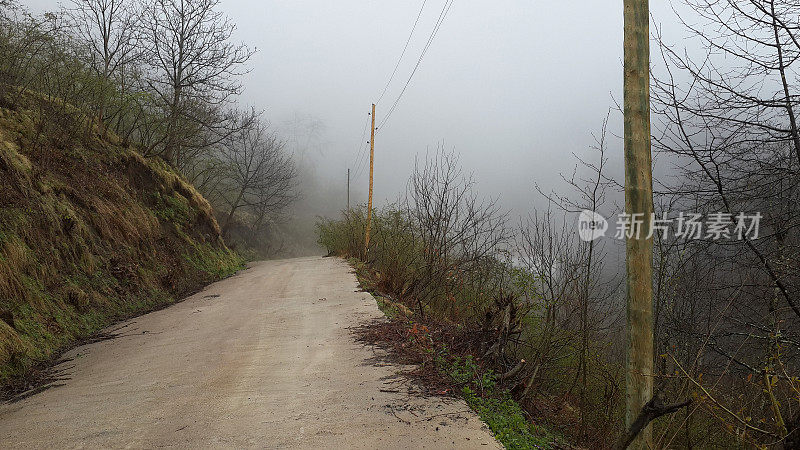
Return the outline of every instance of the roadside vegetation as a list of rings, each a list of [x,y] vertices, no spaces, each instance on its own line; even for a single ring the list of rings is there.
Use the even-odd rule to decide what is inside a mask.
[[[531,346],[539,336],[534,327],[524,323],[534,321],[536,305],[522,303],[517,296],[523,292],[507,258],[511,235],[506,227],[506,218],[494,201],[480,199],[473,190],[474,182],[462,173],[455,154],[440,150],[419,163],[410,183],[408,198],[399,205],[390,206],[373,214],[373,236],[368,250],[364,249],[365,208],[359,207],[344,212],[342,219],[321,221],[318,225],[321,243],[332,254],[350,258],[365,290],[372,291],[391,322],[372,325],[362,332],[365,340],[384,345],[407,362],[420,365],[412,375],[423,379],[434,394],[462,396],[482,417],[501,441],[510,448],[546,448],[559,440],[555,436],[572,434],[535,409],[551,402],[549,397],[542,398],[535,386],[545,378],[546,372],[538,368],[536,348]]]
[[[242,91],[241,76],[249,71],[248,63],[255,50],[233,39],[236,25],[220,12],[219,0],[176,1],[126,0],[71,0],[40,16],[29,12],[15,0],[1,0],[0,5],[0,95],[6,108],[32,108],[29,118],[37,134],[57,135],[65,146],[80,137],[98,133],[104,137],[112,136],[121,147],[131,147],[148,160],[160,160],[181,176],[209,201],[227,242],[242,253],[254,257],[269,257],[281,244],[273,232],[284,219],[288,208],[299,195],[297,166],[283,139],[270,127],[260,111],[238,105]],[[23,96],[32,92],[42,101],[28,102]]]
[[[381,310],[391,321],[366,325],[357,329],[357,334],[363,342],[380,346],[388,350],[392,358],[398,359],[401,363],[415,365],[416,368],[405,374],[421,383],[433,395],[462,397],[490,428],[495,436],[507,449],[519,449],[560,447],[560,439],[543,426],[531,421],[531,417],[512,397],[507,387],[490,368],[478,363],[470,353],[471,345],[464,345],[467,330],[436,319],[418,317],[410,308],[387,297],[375,290],[374,283],[376,273],[358,259],[352,257],[349,261],[354,268],[361,286],[372,294]]]
[[[319,242],[333,255],[350,258],[364,289],[373,293],[391,322],[372,324],[361,331],[364,340],[386,346],[395,356],[420,367],[409,374],[423,381],[433,394],[462,396],[480,414],[502,442],[514,449],[573,445],[592,448],[614,448],[625,436],[624,290],[603,241],[581,242],[564,208],[601,210],[607,186],[601,173],[586,181],[572,180],[577,193],[566,200],[554,194],[546,194],[551,206],[512,227],[494,201],[479,199],[472,178],[462,173],[455,154],[440,150],[419,163],[408,184],[408,193],[398,203],[373,211],[369,249],[364,247],[366,208],[362,205],[342,212],[341,217],[318,222]],[[745,448],[766,435],[783,433],[776,418],[797,415],[797,378],[771,379],[772,395],[754,375],[744,374],[710,355],[683,363],[676,357],[686,350],[677,343],[666,346],[670,331],[687,324],[670,316],[677,313],[661,288],[657,313],[659,323],[656,392],[653,411],[680,404],[668,414],[653,419],[653,433],[660,446],[696,446],[704,448]],[[664,286],[679,288],[693,279],[682,276],[663,280]],[[780,367],[789,375],[788,359],[780,359]],[[605,144],[600,136],[597,147],[602,160]],[[743,401],[760,395],[760,403]]]
[[[0,0],[0,261],[0,385],[23,383],[33,367],[115,320],[163,306],[241,267],[244,258],[269,256],[279,245],[271,237],[297,195],[298,168],[286,144],[257,111],[240,106],[241,81],[254,50],[232,39],[236,27],[219,10],[218,0],[73,0],[57,11],[35,16],[14,0]],[[654,236],[653,312],[655,397],[648,411],[670,411],[652,421],[655,448],[800,447],[800,201],[800,131],[796,121],[800,6],[792,2],[684,0],[685,32],[702,55],[676,48],[655,30],[656,60],[652,69],[653,148],[669,166],[656,181],[656,215],[684,213],[735,220],[737,212],[760,213],[759,237],[715,239],[706,234],[688,240],[676,220]],[[330,254],[353,259],[366,288],[380,294],[379,303],[392,320],[364,332],[416,363],[435,392],[464,397],[509,447],[544,446],[563,440],[586,447],[612,448],[625,434],[625,302],[619,264],[606,240],[584,242],[577,238],[572,214],[587,209],[611,218],[618,212],[607,200],[620,185],[607,171],[605,123],[593,159],[579,162],[566,195],[539,190],[547,205],[514,224],[496,201],[478,196],[474,180],[462,171],[455,153],[439,149],[417,163],[403,198],[373,212],[369,247],[365,247],[366,209],[361,205],[318,223],[319,242]]]

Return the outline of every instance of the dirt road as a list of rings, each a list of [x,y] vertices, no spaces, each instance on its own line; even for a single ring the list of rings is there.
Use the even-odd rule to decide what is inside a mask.
[[[336,258],[304,258],[255,263],[250,268],[216,284],[176,305],[123,323],[119,337],[76,348],[64,356],[72,359],[58,367],[68,379],[43,392],[0,407],[0,448],[160,447],[227,448],[495,448],[500,447],[482,423],[464,402],[416,396],[396,373],[402,369],[375,357],[379,350],[356,343],[349,327],[382,316],[373,300],[367,293],[357,292],[357,282],[346,263]]]

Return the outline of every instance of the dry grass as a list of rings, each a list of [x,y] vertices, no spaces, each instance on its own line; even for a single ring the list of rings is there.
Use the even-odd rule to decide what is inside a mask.
[[[118,138],[100,132],[65,140],[63,131],[54,136],[37,132],[35,124],[42,120],[21,104],[16,110],[0,108],[0,179],[5,180],[0,185],[0,387],[18,382],[38,364],[53,357],[64,348],[116,320],[162,306],[240,268],[242,259],[225,247],[208,202],[189,184],[163,163],[146,159],[130,148],[120,147]]]

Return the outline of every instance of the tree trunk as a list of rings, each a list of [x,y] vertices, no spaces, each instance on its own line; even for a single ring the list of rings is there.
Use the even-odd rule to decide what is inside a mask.
[[[227,233],[233,218],[236,211],[239,207],[243,197],[246,189],[246,184],[240,190],[235,201],[230,205],[230,210],[228,215],[222,227],[221,231],[223,238],[227,238]]]
[[[646,238],[651,222],[651,214],[653,210],[649,107],[649,0],[624,0],[624,148],[625,170],[625,212],[643,221],[638,235],[635,231],[626,241],[627,349],[626,388],[626,426],[630,430],[643,408],[652,397],[653,387],[652,270],[652,238]],[[652,447],[651,427],[647,425],[631,442],[627,448],[643,449]]]

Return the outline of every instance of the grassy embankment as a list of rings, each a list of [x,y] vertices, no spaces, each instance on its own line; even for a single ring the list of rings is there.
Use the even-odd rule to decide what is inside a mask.
[[[97,126],[77,135],[40,126],[51,118],[39,116],[42,108],[0,105],[0,210],[0,387],[21,383],[37,364],[47,361],[63,349],[116,321],[169,304],[209,283],[241,269],[243,260],[225,246],[209,204],[190,184],[163,163],[140,156],[133,148],[125,148],[114,135],[100,132]],[[42,100],[31,94],[31,103]]]

